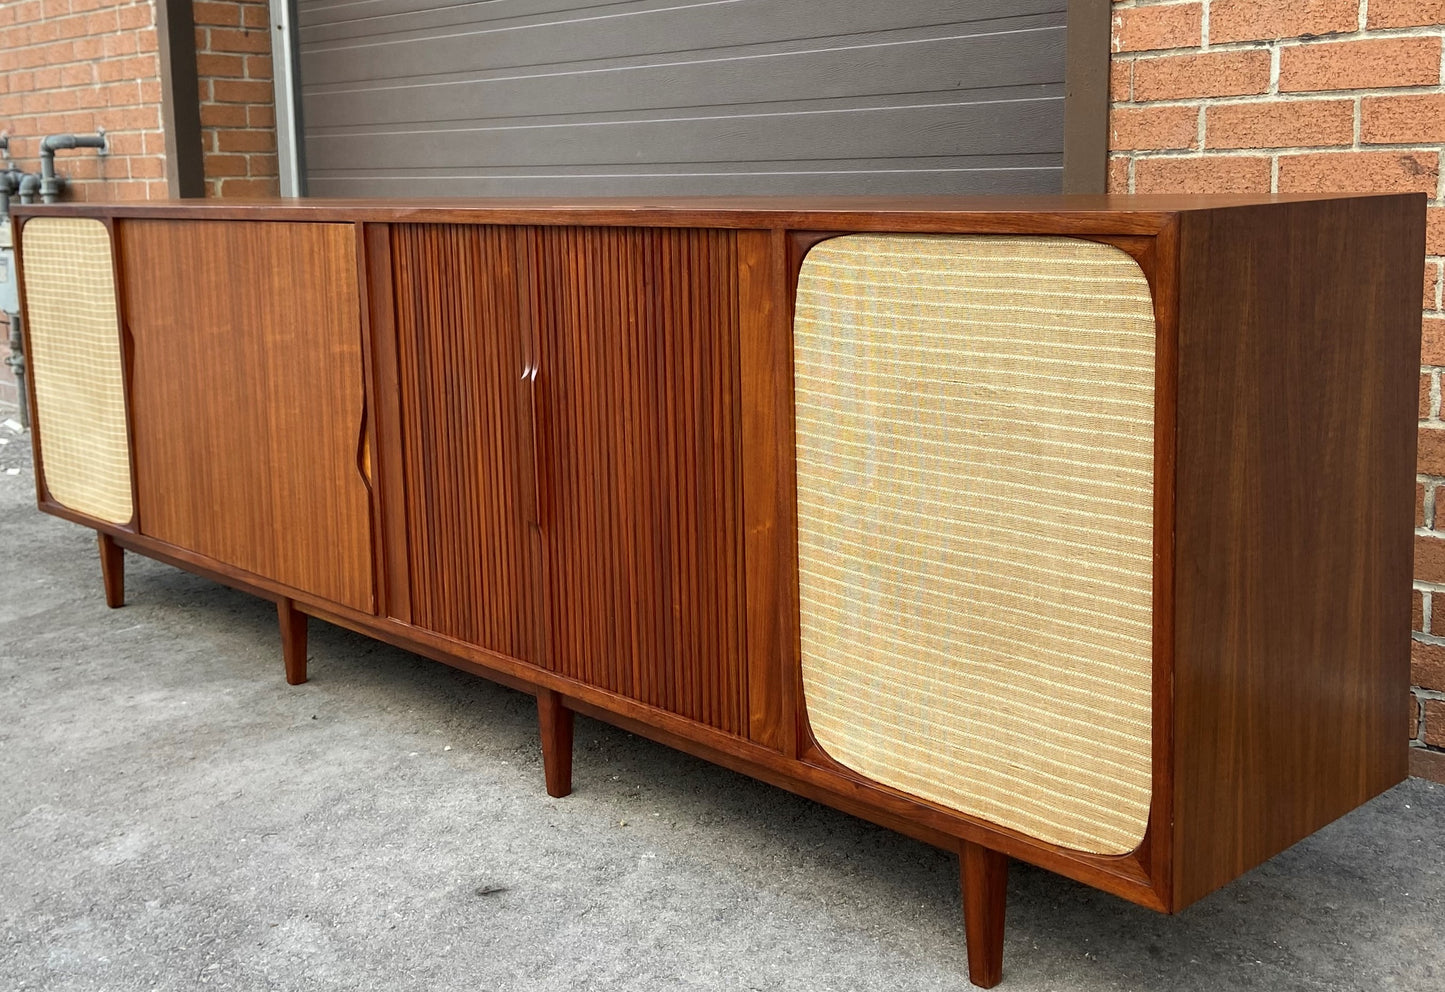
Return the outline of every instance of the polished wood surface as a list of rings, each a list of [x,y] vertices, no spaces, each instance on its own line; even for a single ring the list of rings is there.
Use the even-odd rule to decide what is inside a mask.
[[[574,714],[563,702],[560,693],[552,689],[540,689],[537,694],[538,713],[546,790],[550,796],[560,798],[569,795],[572,790],[572,770]]]
[[[365,411],[354,229],[345,225],[253,223],[204,224],[139,220],[118,223],[123,318],[133,350],[130,401],[133,426],[138,523],[142,533],[361,610],[371,610],[373,599],[369,489],[360,464]]]
[[[571,713],[586,713],[961,854],[971,970],[979,985],[998,981],[1007,859],[1014,856],[1160,910],[1178,909],[1404,777],[1396,704],[1406,685],[1414,435],[1409,397],[1418,357],[1417,287],[1424,198],[1400,196],[1300,201],[1146,200],[920,201],[609,203],[360,204],[68,206],[70,214],[117,216],[125,314],[152,314],[127,331],[140,532],[89,521],[43,500],[45,510],[97,528],[114,543],[277,600],[289,675],[304,671],[306,615],[322,618],[537,695],[547,783],[554,796],[570,789]],[[1154,294],[1157,329],[1153,794],[1148,835],[1137,851],[1115,859],[1065,850],[889,789],[835,764],[813,743],[799,690],[791,348],[792,286],[801,258],[818,239],[859,230],[1066,233],[1117,244],[1140,262]],[[255,408],[286,400],[221,380],[246,365],[307,385],[319,405],[302,432]],[[296,245],[308,237],[318,253],[342,252],[322,304],[298,302]],[[246,468],[302,474],[313,459],[337,470],[297,500],[276,504]],[[259,320],[253,298],[222,272],[291,291],[289,312]],[[276,553],[277,506],[301,504],[302,540]],[[346,221],[339,236],[295,233],[298,219]],[[291,559],[308,556],[344,589],[366,589],[351,601]],[[240,247],[268,249],[280,245],[267,267],[248,262]],[[265,365],[267,353],[288,349],[291,367]],[[351,522],[348,540],[331,539],[338,518]],[[294,313],[306,305],[307,352]],[[163,407],[198,412],[162,423]]]
[[[738,735],[747,734],[749,722],[744,660],[738,432],[738,347],[735,237],[729,232],[658,229],[625,230],[565,228],[523,231],[525,263],[536,293],[529,307],[538,342],[537,368],[539,521],[550,601],[551,648],[548,669]]]
[[[308,618],[298,610],[293,599],[282,597],[277,602],[279,628],[286,681],[291,685],[299,685],[308,681],[307,664]]]
[[[524,336],[520,321],[515,234],[512,229],[484,226],[396,225],[391,228],[392,291],[400,394],[400,469],[405,500],[391,505],[390,512],[404,515],[407,597],[412,624],[520,659],[532,659],[535,612],[523,478],[531,469],[531,452],[522,450]]]
[[[742,448],[748,455],[743,477],[749,738],[794,757],[797,753],[798,693],[798,647],[795,483],[791,327],[787,237],[780,231],[749,231],[738,234]]]
[[[112,609],[122,607],[125,601],[124,551],[108,533],[97,532],[97,541],[106,605]]]
[[[1008,868],[1008,856],[978,844],[965,841],[960,848],[961,889],[970,982],[982,988],[991,988],[1000,982],[1002,974]]]
[[[1418,374],[1423,225],[1417,197],[1236,208],[1181,218],[1174,681],[1176,908],[1184,906],[1398,782],[1407,775],[1407,753],[1397,718],[1408,678],[1416,407],[1406,385]]]
[[[454,199],[244,199],[151,201],[100,205],[107,216],[228,220],[261,220],[595,226],[862,231],[944,231],[958,233],[1041,233],[1095,235],[1154,235],[1176,214],[1243,204],[1318,200],[1316,194],[1275,196],[1119,195],[800,197],[496,198]],[[12,207],[13,215],[94,216],[97,204],[78,203]]]

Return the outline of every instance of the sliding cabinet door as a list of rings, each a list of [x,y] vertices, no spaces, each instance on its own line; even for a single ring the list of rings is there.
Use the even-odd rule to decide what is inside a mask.
[[[145,535],[339,604],[367,612],[374,607],[370,492],[364,461],[365,402],[355,228],[348,224],[143,220],[118,222],[124,323],[130,339],[138,528]]]

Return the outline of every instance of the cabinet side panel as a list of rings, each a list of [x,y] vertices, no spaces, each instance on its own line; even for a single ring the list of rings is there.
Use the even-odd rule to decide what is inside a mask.
[[[529,232],[536,269],[534,312],[539,350],[539,515],[551,601],[551,666],[560,673],[737,735],[748,734],[741,567],[743,553],[738,442],[739,354],[737,252],[734,232],[681,229],[544,228]]]
[[[405,512],[411,623],[516,658],[531,659],[532,608],[529,604],[527,528],[522,498],[523,333],[518,319],[514,229],[490,226],[396,225],[392,232],[393,287],[401,400],[402,464],[406,496]]]
[[[1401,712],[1407,689],[1418,363],[1424,198],[1401,196],[1244,207],[1184,215],[1181,222],[1177,450],[1175,719],[1176,761],[1176,909],[1185,906],[1403,779],[1407,755]]]
[[[127,220],[119,223],[119,239],[126,320],[134,343],[132,406],[141,533],[358,610],[372,610],[373,576],[369,491],[359,463],[365,404],[354,227],[342,224]]]

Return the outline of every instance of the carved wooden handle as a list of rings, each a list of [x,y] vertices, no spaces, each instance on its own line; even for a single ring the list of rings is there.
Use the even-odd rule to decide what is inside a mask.
[[[369,491],[373,485],[372,457],[370,435],[368,428],[369,412],[364,402],[359,420],[359,433],[356,452],[356,462],[358,473]]]
[[[539,370],[536,366],[530,366],[522,373],[529,392],[533,478],[531,509],[532,524],[542,530],[549,515],[549,494],[545,483],[544,460],[544,428],[545,424],[543,403],[538,382]]]

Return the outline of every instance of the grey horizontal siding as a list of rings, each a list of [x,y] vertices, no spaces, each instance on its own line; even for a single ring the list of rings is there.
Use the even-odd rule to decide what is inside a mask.
[[[756,193],[1047,192],[1061,188],[1065,14],[1063,0],[864,2],[857,0],[638,0],[610,3],[551,0],[303,2],[299,3],[301,88],[308,183],[312,195],[657,195]]]

